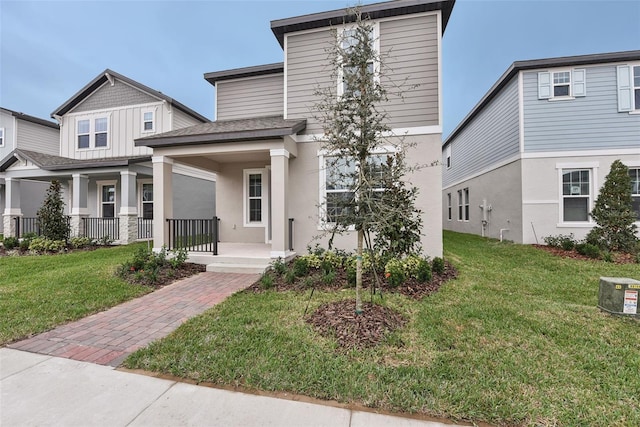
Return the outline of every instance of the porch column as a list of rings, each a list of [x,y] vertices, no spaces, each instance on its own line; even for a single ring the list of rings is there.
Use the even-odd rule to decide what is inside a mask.
[[[288,244],[288,205],[287,201],[289,172],[289,152],[284,149],[270,149],[271,163],[271,225],[272,235],[271,258],[276,258],[281,257],[284,259],[290,254]]]
[[[172,170],[173,160],[164,156],[152,156],[153,172],[153,194],[154,198],[153,211],[153,241],[154,251],[160,251],[163,246],[169,244],[169,229],[167,225],[166,220],[173,217]]]
[[[73,186],[72,193],[72,205],[70,211],[70,217],[71,235],[76,236],[84,236],[85,234],[84,221],[81,219],[89,217],[89,211],[87,206],[89,177],[87,175],[77,174],[73,174],[72,177]]]
[[[7,177],[5,179],[5,208],[3,214],[3,233],[5,237],[16,237],[16,219],[23,217],[20,204],[21,199],[20,186],[20,180],[15,178]]]
[[[120,242],[126,244],[137,241],[137,221],[138,213],[136,195],[136,181],[137,173],[128,171],[121,171],[121,188],[120,192],[121,196],[121,205],[119,213],[119,228]]]

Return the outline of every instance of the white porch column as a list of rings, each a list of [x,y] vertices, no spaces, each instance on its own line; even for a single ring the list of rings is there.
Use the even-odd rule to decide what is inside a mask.
[[[137,173],[128,171],[121,171],[121,187],[120,191],[121,197],[121,205],[119,213],[119,231],[120,237],[119,242],[127,244],[137,241],[137,221],[138,213],[136,195],[136,181]]]
[[[169,230],[165,220],[173,217],[173,201],[172,176],[173,160],[164,156],[152,156],[153,172],[153,195],[154,199],[153,210],[153,241],[154,251],[159,251],[164,245],[168,245],[169,241]]]
[[[70,216],[71,234],[74,236],[82,236],[85,234],[84,223],[81,219],[88,217],[89,213],[87,201],[88,197],[88,187],[89,179],[87,175],[77,174],[73,174],[72,205],[70,211]]]
[[[289,152],[284,149],[270,149],[271,163],[271,223],[272,237],[271,258],[276,258],[281,257],[284,259],[292,253],[289,251],[288,230],[288,205],[287,201],[289,174]]]
[[[16,218],[20,218],[23,216],[20,204],[21,199],[20,186],[20,180],[15,178],[7,177],[5,180],[5,209],[3,215],[3,233],[5,237],[16,237]]]

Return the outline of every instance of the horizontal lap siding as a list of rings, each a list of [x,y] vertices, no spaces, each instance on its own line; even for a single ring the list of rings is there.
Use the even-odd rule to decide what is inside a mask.
[[[308,120],[305,133],[312,134],[323,133],[320,124],[312,116],[313,105],[319,100],[313,95],[318,85],[325,88],[338,83],[331,80],[331,70],[326,50],[335,36],[335,31],[329,30],[300,34],[287,35],[287,82],[287,119],[303,118]]]
[[[514,77],[502,90],[500,94],[495,98],[450,142],[451,152],[451,168],[443,167],[443,183],[445,187],[484,170],[519,153],[518,79]],[[442,161],[446,166],[446,158]]]
[[[380,47],[383,63],[381,84],[389,89],[390,94],[388,103],[384,105],[384,110],[389,114],[389,123],[392,128],[398,128],[435,125],[439,125],[438,94],[438,28],[436,15],[428,15],[397,20],[385,21],[380,22]],[[402,85],[400,89],[403,93],[404,99],[392,94],[394,85]]]
[[[59,155],[60,150],[59,146],[60,142],[59,141],[60,135],[59,130],[43,126],[30,122],[22,120],[17,120],[18,131],[17,131],[19,148],[53,155]]]
[[[283,115],[284,89],[284,78],[283,73],[264,77],[239,80],[228,82],[224,81],[216,83],[217,99],[217,120],[239,119],[266,116]]]
[[[182,111],[177,109],[174,107],[171,115],[173,122],[173,127],[169,128],[162,129],[161,133],[162,132],[178,129],[184,128],[190,126],[197,125],[203,122],[199,120],[190,115],[187,114]]]
[[[556,101],[538,100],[537,87],[538,72],[524,72],[523,79],[525,152],[613,149],[640,148],[640,115],[631,115],[627,113],[619,113],[617,107],[616,64],[585,67],[586,71],[586,96],[573,99]]]

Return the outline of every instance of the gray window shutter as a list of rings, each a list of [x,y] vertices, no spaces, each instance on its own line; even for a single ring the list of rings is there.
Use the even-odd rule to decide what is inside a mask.
[[[618,112],[627,112],[632,111],[632,93],[633,91],[631,85],[631,67],[627,65],[617,66],[617,81],[618,103]]]
[[[572,72],[572,80],[573,90],[572,95],[576,97],[582,97],[586,96],[586,69],[574,69]]]
[[[552,95],[551,92],[551,72],[538,72],[538,99],[550,99]]]

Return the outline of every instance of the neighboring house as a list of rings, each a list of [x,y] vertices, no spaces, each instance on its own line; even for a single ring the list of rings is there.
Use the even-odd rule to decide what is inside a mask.
[[[5,158],[16,149],[32,150],[52,154],[57,154],[59,147],[59,125],[53,122],[4,108],[0,108],[0,160]],[[21,192],[23,201],[20,213],[29,216],[35,216],[45,197],[48,184],[40,181],[24,180],[21,184]],[[0,167],[0,215],[8,216],[18,212],[7,210],[5,200],[7,196],[5,172]],[[0,234],[4,233],[0,227]]]
[[[328,171],[324,160],[332,154],[321,151],[322,128],[312,108],[319,99],[313,94],[316,88],[343,84],[331,78],[327,49],[336,39],[336,34],[353,26],[354,16],[343,9],[273,21],[270,26],[283,51],[285,62],[204,74],[205,79],[215,87],[216,121],[135,140],[138,147],[151,147],[154,151],[155,213],[154,246],[158,248],[169,240],[174,232],[164,221],[168,218],[177,218],[176,205],[171,203],[172,192],[171,185],[160,185],[178,161],[217,174],[217,213],[219,220],[219,240],[223,243],[263,244],[268,248],[267,256],[287,258],[315,243],[314,239],[328,229],[327,194],[337,191],[325,187]],[[455,1],[400,0],[361,6],[362,14],[371,18],[377,47],[383,55],[388,55],[386,62],[393,72],[383,84],[406,84],[411,90],[406,91],[404,99],[394,96],[385,108],[394,134],[416,144],[408,153],[407,162],[425,164],[439,160],[442,141],[441,76],[441,40]],[[417,205],[422,211],[424,222],[422,245],[430,256],[442,256],[441,189],[441,170],[440,165],[419,170],[410,177],[411,182],[420,188]],[[355,236],[336,236],[335,246],[345,249],[355,249]],[[328,235],[316,241],[326,246]]]
[[[521,243],[542,243],[545,236],[573,233],[577,239],[582,239],[595,224],[589,215],[613,160],[619,159],[629,167],[633,185],[632,193],[636,215],[640,218],[640,51],[621,52],[515,62],[503,75],[445,141],[442,148],[443,170],[443,221],[445,229],[506,239]]]
[[[44,150],[34,146],[16,146],[0,160],[0,173],[4,173],[7,190],[4,224],[4,235],[14,235],[21,217],[24,223],[23,230],[28,228],[23,207],[26,202],[22,189],[25,180],[48,182],[54,179],[61,181],[66,212],[70,217],[72,235],[84,235],[94,238],[107,237],[121,244],[151,237],[153,210],[153,184],[152,149],[134,146],[134,139],[208,122],[209,120],[173,99],[111,70],[105,70],[51,114],[60,124],[60,137],[53,150]],[[215,216],[215,174],[176,164],[172,175],[164,178],[171,180],[175,191],[173,196],[177,214],[184,218]]]

